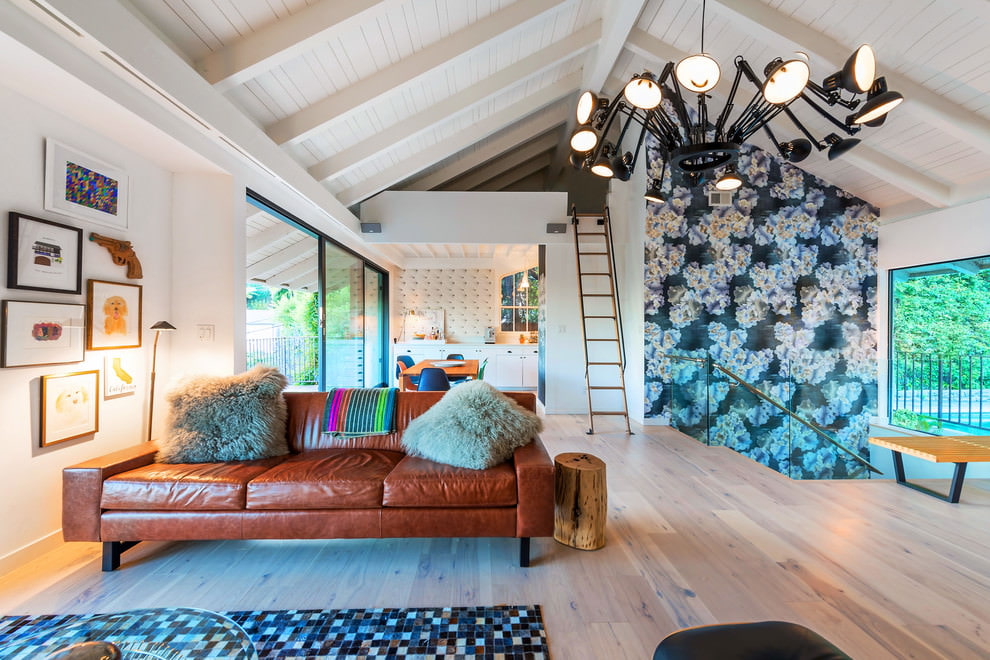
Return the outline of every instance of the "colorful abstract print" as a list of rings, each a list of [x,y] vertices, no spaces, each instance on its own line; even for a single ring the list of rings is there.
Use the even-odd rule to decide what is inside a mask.
[[[665,182],[665,190],[672,190],[666,205],[648,204],[645,284],[646,416],[671,415],[673,425],[698,438],[707,436],[713,444],[724,444],[792,478],[841,478],[865,475],[860,463],[717,371],[708,382],[700,363],[666,358],[670,355],[709,357],[798,414],[824,428],[836,440],[868,460],[868,421],[875,412],[877,391],[876,307],[877,211],[866,203],[757,148],[745,146],[737,167],[745,185],[734,193],[731,206],[709,207],[706,185],[691,189],[677,178]],[[661,162],[651,148],[651,175],[661,176]]]
[[[70,161],[66,163],[65,200],[70,202],[112,215],[117,215],[119,186],[118,181]]]

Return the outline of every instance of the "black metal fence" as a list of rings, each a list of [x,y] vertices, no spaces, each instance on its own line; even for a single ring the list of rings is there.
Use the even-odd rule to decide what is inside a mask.
[[[891,384],[890,393],[892,418],[910,419],[911,415],[918,416],[925,425],[931,424],[934,428],[923,428],[919,430],[935,431],[946,423],[981,430],[990,429],[990,356],[978,355],[944,356],[928,353],[897,354],[891,362],[890,376]]]
[[[260,363],[276,367],[288,378],[290,386],[312,386],[317,384],[318,354],[318,336],[301,336],[299,337],[285,337],[248,339],[246,349],[246,363],[248,369]]]

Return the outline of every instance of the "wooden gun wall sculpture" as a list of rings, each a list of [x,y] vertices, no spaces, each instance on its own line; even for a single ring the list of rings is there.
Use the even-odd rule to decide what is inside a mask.
[[[143,276],[142,266],[134,250],[130,241],[123,241],[91,232],[88,239],[106,248],[110,253],[113,263],[120,266],[126,266],[126,277],[130,279],[141,279]]]

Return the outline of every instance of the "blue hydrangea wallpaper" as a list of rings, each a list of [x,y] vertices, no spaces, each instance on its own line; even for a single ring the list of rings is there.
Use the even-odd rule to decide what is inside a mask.
[[[706,385],[704,370],[698,363],[664,357],[669,355],[708,356],[803,417],[823,426],[833,438],[868,459],[868,428],[877,400],[876,305],[877,211],[867,203],[755,147],[744,146],[737,169],[745,184],[734,193],[731,207],[709,207],[706,186],[691,188],[668,172],[665,191],[671,191],[666,204],[648,204],[645,279],[646,417],[671,414],[673,425],[699,438],[708,423],[711,442],[726,445],[793,478],[840,478],[863,475],[859,464],[783,413],[717,372]],[[660,177],[661,162],[650,148],[651,176]]]

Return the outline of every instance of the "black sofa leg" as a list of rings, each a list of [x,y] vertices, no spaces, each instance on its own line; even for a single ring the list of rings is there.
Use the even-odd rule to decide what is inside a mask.
[[[116,570],[119,566],[122,553],[138,544],[140,541],[113,541],[113,542],[103,542],[102,569],[105,572],[110,572]]]
[[[520,567],[530,567],[530,537],[520,537],[520,546],[519,563]]]

